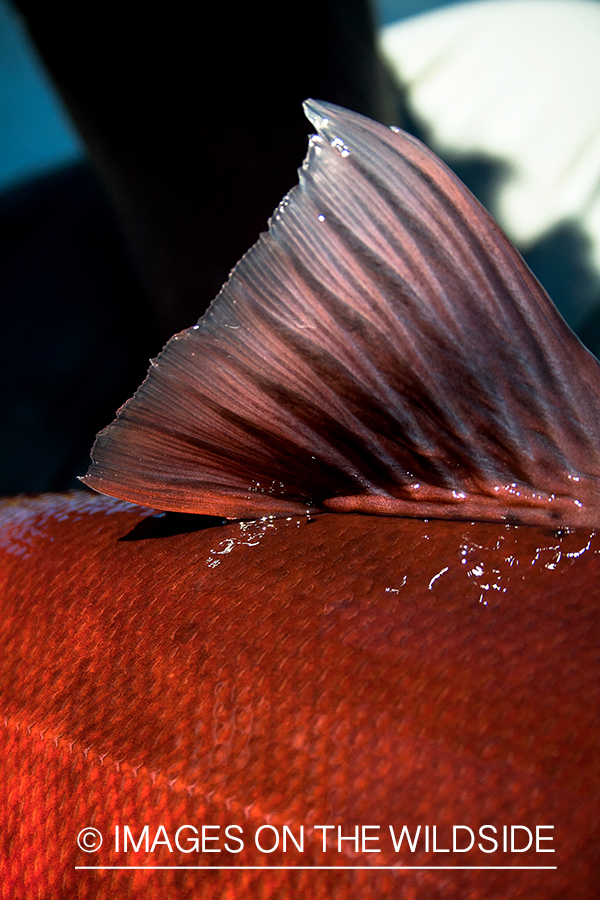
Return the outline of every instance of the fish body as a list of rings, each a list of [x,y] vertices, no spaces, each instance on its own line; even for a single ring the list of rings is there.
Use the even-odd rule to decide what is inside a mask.
[[[593,898],[598,876],[599,708],[598,534],[586,530],[554,531],[538,527],[332,514],[220,524],[163,537],[170,518],[105,497],[76,494],[3,501],[1,509],[3,760],[1,833],[10,844],[4,857],[3,896],[62,897],[266,896],[271,897],[464,897]],[[78,871],[83,866],[364,866],[363,870],[250,870]],[[220,839],[199,852],[178,851],[174,835],[186,824]],[[557,866],[548,870],[375,870],[376,866]],[[287,825],[297,840],[304,826],[304,850],[260,852],[253,843],[260,827],[261,848],[269,848]],[[104,845],[94,855],[79,850],[76,836],[91,825],[104,835]],[[477,838],[473,851],[452,853],[453,826],[468,826]],[[510,826],[526,826],[535,837],[531,850],[510,852]],[[126,824],[137,842],[147,824],[152,852],[122,851]],[[405,840],[397,853],[389,829],[421,834],[413,852]],[[469,846],[469,831],[457,830],[458,848]],[[516,848],[526,847],[528,831],[516,830]],[[185,851],[194,833],[188,828],[179,835]],[[338,847],[338,825],[343,836],[361,836]],[[362,846],[362,825],[376,840]],[[323,825],[333,825],[323,852]],[[115,851],[115,827],[120,827],[121,850]],[[503,850],[503,826],[508,826],[508,853]]]
[[[567,328],[515,250],[463,186],[417,141],[339,108],[311,101],[307,110],[316,129],[299,183],[274,213],[268,233],[244,256],[203,320],[170,340],[137,393],[96,441],[86,484],[111,497],[83,494],[4,500],[0,506],[1,654],[5,746],[0,829],[5,845],[4,896],[157,897],[466,898],[591,899],[597,895],[600,737],[598,578],[600,507],[600,367]]]

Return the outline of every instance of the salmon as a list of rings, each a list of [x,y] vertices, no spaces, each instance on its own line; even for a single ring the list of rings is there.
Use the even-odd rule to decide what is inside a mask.
[[[315,130],[299,180],[199,323],[174,337],[153,364],[143,385],[96,441],[85,483],[99,492],[6,499],[0,505],[3,778],[0,782],[1,897],[62,897],[476,898],[590,898],[597,897],[600,739],[598,586],[599,366],[569,330],[505,236],[456,178],[414,138],[329,104],[308,102],[307,111]]]

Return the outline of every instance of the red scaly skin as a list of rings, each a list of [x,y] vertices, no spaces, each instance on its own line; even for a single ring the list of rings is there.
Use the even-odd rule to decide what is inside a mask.
[[[587,530],[554,532],[536,527],[330,514],[231,524],[160,538],[161,522],[147,510],[84,493],[3,501],[0,507],[0,616],[3,768],[0,820],[1,898],[234,898],[413,898],[589,900],[597,896],[600,738],[598,731],[600,684],[597,535]],[[82,871],[78,865],[281,866],[557,866],[556,871],[384,870],[225,870]],[[555,853],[501,851],[503,825],[546,826]],[[305,851],[260,853],[254,846],[255,830],[265,824],[305,833]],[[181,825],[221,825],[215,853],[180,852],[174,842]],[[388,828],[437,826],[437,852],[394,848]],[[331,829],[325,854],[318,825],[342,825],[344,835],[354,835],[355,826],[381,826],[366,833],[380,853],[355,852],[351,840],[338,853],[337,832]],[[161,824],[165,830],[153,852],[115,852],[115,827],[129,825],[136,840],[148,824],[151,844]],[[478,839],[469,853],[440,852],[451,845],[453,824],[470,826]],[[100,852],[87,854],[77,848],[77,834],[92,825],[105,835]],[[226,852],[224,828],[236,824],[243,829],[244,850]],[[482,853],[477,829],[494,824],[500,849]],[[262,832],[263,847],[272,846],[273,830]]]

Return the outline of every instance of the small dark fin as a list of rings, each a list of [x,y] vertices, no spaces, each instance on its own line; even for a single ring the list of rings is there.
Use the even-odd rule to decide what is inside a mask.
[[[309,101],[304,108],[316,129],[296,187],[284,199],[270,221],[269,229],[235,267],[228,281],[198,325],[175,336],[151,366],[147,379],[93,446],[93,464],[83,481],[95,490],[160,509],[238,517],[293,514],[319,509],[553,524],[600,524],[600,367],[571,332],[505,235],[452,173],[414,138],[332,105]]]

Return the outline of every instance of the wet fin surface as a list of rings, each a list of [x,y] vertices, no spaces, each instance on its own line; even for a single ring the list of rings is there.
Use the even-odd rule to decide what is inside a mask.
[[[238,518],[322,510],[560,524],[597,524],[600,499],[600,366],[575,337],[505,235],[457,178],[415,138],[329,104],[307,101],[306,113],[319,134],[312,137],[298,183],[273,214],[268,230],[239,263],[199,324],[175,336],[152,364],[146,381],[94,444],[91,468],[82,481],[97,491],[161,509]]]

